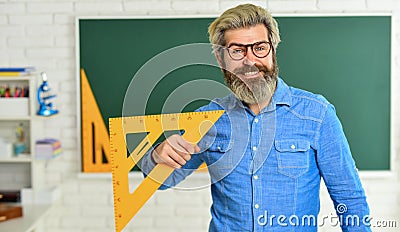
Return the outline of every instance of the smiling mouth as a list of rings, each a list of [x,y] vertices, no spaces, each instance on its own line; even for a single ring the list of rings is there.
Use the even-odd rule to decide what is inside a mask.
[[[237,70],[235,70],[238,76],[239,75],[245,77],[254,77],[259,75],[261,71],[259,68],[252,66],[254,67],[247,67],[241,68]]]
[[[252,71],[250,72],[246,72],[245,71],[244,76],[248,77],[249,76],[253,76],[259,73],[259,71]]]

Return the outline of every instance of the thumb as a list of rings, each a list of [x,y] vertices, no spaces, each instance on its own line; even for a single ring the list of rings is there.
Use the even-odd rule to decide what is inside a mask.
[[[195,148],[195,153],[201,152],[200,151],[200,147],[196,144],[195,143],[194,150]]]

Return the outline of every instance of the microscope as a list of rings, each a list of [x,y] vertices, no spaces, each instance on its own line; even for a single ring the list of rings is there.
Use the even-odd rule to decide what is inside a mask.
[[[37,94],[37,98],[39,105],[39,110],[37,111],[37,115],[42,116],[51,116],[56,114],[60,111],[57,110],[52,102],[52,99],[56,97],[56,95],[52,93],[51,89],[47,81],[47,76],[45,72],[41,72],[42,79],[42,83],[38,89]]]

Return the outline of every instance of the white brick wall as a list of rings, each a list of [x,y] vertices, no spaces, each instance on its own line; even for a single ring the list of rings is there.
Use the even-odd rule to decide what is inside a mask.
[[[218,8],[218,1],[206,0],[207,1],[196,0],[192,1],[188,0],[184,1],[173,1],[172,4],[172,8],[174,11],[178,11],[190,13],[212,13],[217,12]]]
[[[318,1],[317,5],[318,9],[322,10],[337,11],[344,11],[342,12],[351,11],[365,11],[366,7],[366,1],[364,0],[325,0],[323,1]]]
[[[140,15],[146,14],[150,11],[171,11],[171,1],[165,0],[151,0],[147,1],[142,1],[139,5],[137,1],[127,1],[123,2],[124,10],[127,12],[136,13]]]
[[[80,170],[80,158],[78,153],[77,132],[77,113],[75,55],[75,16],[100,15],[174,15],[195,14],[216,15],[228,8],[243,2],[249,2],[268,7],[273,14],[304,12],[312,13],[373,12],[392,12],[394,28],[393,54],[394,60],[392,78],[392,109],[394,114],[392,131],[395,143],[394,152],[399,155],[400,147],[400,133],[400,109],[397,104],[400,100],[400,33],[398,29],[400,24],[400,1],[390,0],[257,0],[250,1],[230,0],[152,0],[148,1],[132,0],[81,0],[65,1],[37,0],[33,1],[23,0],[0,0],[0,66],[19,65],[33,65],[40,71],[46,71],[51,84],[58,94],[57,105],[62,114],[45,121],[45,135],[62,138],[64,154],[50,162],[45,169],[44,182],[49,185],[59,185],[62,190],[62,199],[53,208],[50,214],[43,222],[38,231],[53,232],[75,231],[79,232],[100,231],[112,231],[114,226],[111,178],[75,178]],[[187,191],[169,190],[156,193],[128,226],[125,231],[206,231],[210,218],[209,207],[211,202],[209,188],[196,191]],[[380,179],[362,178],[375,219],[397,220],[400,228],[400,182],[400,171],[397,171],[394,177]],[[328,215],[333,212],[331,203],[325,189],[321,189],[321,214]],[[17,176],[8,177],[1,167],[0,177],[22,182],[27,180]],[[137,185],[141,179],[141,175],[135,175],[132,185]],[[320,231],[339,231],[338,228],[323,227]],[[400,170],[400,154],[396,160],[396,170]],[[375,230],[377,231],[398,231],[398,229]],[[188,181],[196,182],[201,180],[194,178]]]
[[[75,3],[75,11],[79,13],[83,13],[87,14],[90,13],[101,14],[110,13],[121,12],[122,10],[122,1],[108,1],[100,2],[102,1],[96,2],[94,3],[89,1],[85,2],[84,1],[80,1]]]
[[[272,13],[279,12],[286,12],[284,13],[291,12],[289,13],[297,12],[308,11],[306,12],[315,11],[317,8],[316,0],[300,0],[302,1],[290,0],[281,1],[277,0],[273,1],[272,0],[268,2],[268,6],[270,10]]]

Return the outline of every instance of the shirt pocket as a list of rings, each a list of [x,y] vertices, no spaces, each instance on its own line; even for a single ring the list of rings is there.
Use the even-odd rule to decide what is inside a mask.
[[[309,167],[309,158],[310,142],[306,140],[290,139],[285,140],[275,140],[275,147],[277,151],[278,168],[278,172],[282,174],[293,178],[297,178],[307,172]]]
[[[229,173],[233,166],[231,153],[232,143],[228,140],[217,140],[212,144],[211,144],[209,148],[208,148],[204,157],[208,167],[210,173],[214,178],[221,179],[227,175]]]

